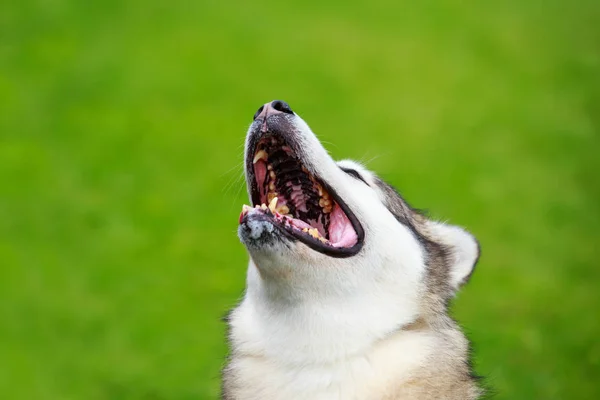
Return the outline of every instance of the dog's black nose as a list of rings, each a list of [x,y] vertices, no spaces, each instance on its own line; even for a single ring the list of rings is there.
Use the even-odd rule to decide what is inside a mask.
[[[286,102],[279,100],[274,100],[273,102],[267,103],[259,108],[257,112],[256,112],[254,116],[254,120],[259,119],[266,119],[268,116],[280,113],[294,114],[290,107]]]
[[[289,105],[289,104],[284,101],[280,100],[275,100],[271,102],[271,104],[272,108],[278,111],[290,114],[293,114],[293,112]]]

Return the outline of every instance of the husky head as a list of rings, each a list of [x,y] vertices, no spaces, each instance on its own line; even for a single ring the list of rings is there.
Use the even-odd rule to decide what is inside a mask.
[[[461,228],[430,220],[409,206],[393,188],[358,163],[351,161],[334,161],[305,122],[283,101],[274,101],[261,107],[255,115],[247,135],[245,147],[245,170],[248,192],[252,205],[243,207],[238,233],[250,254],[247,295],[260,298],[263,303],[286,305],[287,309],[312,304],[313,313],[322,311],[341,326],[358,325],[377,336],[383,336],[418,319],[445,313],[448,301],[469,278],[479,255],[478,243],[471,235]],[[336,310],[333,314],[325,311],[328,307]]]

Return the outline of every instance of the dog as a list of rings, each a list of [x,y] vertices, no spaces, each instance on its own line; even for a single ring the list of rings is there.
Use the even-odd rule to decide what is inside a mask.
[[[472,275],[480,253],[477,240],[462,228],[431,220],[413,208],[387,183],[358,163],[347,160],[335,163],[308,126],[285,102],[276,100],[259,108],[248,131],[245,144],[245,175],[251,206],[245,205],[240,216],[238,234],[250,257],[247,273],[247,287],[242,301],[228,316],[230,355],[222,374],[222,400],[321,400],[478,399],[484,393],[470,367],[468,341],[448,312],[449,302]]]

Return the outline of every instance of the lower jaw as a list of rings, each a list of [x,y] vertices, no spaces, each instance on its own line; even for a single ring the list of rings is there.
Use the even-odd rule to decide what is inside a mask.
[[[298,241],[304,244],[313,250],[328,256],[338,258],[345,258],[355,255],[362,247],[362,240],[358,239],[352,247],[335,247],[328,243],[307,234],[297,229],[279,221],[279,218],[269,211],[265,211],[259,207],[252,209],[257,211],[250,211],[246,214],[241,216],[240,221],[240,225],[251,220],[265,221],[273,225],[276,230],[289,241],[294,242]]]
[[[285,215],[280,214],[275,209],[270,208],[263,204],[263,205],[252,208],[245,205],[240,216],[240,224],[249,219],[255,219],[269,222],[282,232],[295,240],[299,240],[313,242],[320,245],[331,247],[333,246],[326,237],[322,236],[318,229],[311,226],[307,223],[301,220]]]

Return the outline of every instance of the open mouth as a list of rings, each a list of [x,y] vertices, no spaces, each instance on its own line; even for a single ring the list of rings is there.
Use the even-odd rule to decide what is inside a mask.
[[[361,248],[364,235],[363,229],[355,216],[348,207],[327,184],[309,172],[304,166],[299,158],[281,135],[268,134],[257,143],[253,154],[252,167],[248,169],[251,185],[252,207],[244,204],[239,223],[256,216],[262,219],[267,218],[282,233],[294,239],[298,239],[313,249],[325,254],[338,257],[346,257],[356,254]]]

